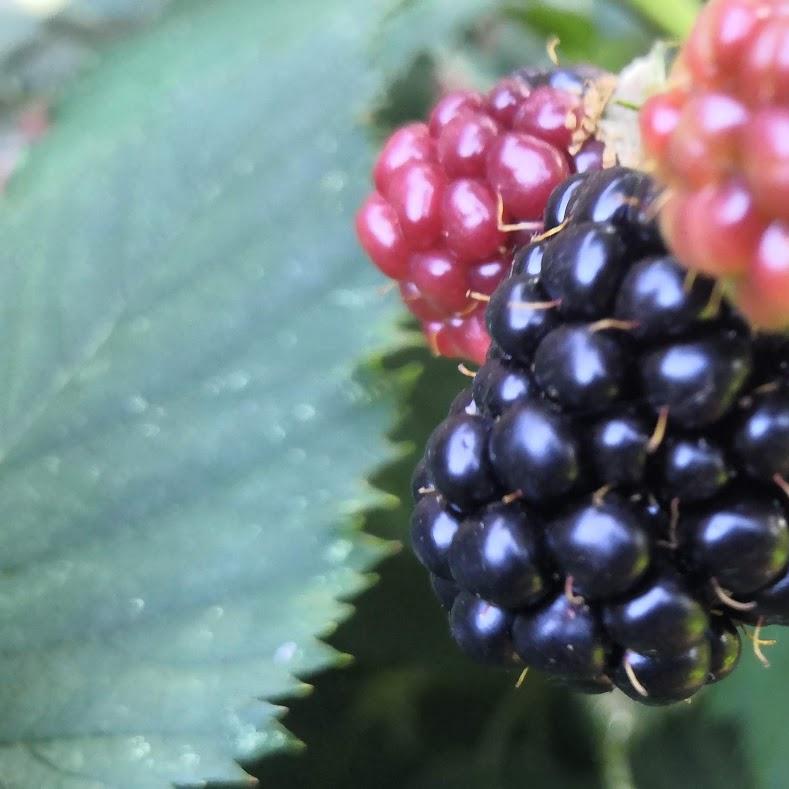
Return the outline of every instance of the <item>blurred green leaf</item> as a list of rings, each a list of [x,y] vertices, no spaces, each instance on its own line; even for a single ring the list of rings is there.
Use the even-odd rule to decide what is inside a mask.
[[[386,137],[398,126],[426,116],[438,90],[436,75],[436,64],[431,56],[424,52],[417,56],[402,75],[392,80],[385,94],[380,97],[375,108],[374,117],[375,130],[381,145]]]
[[[688,35],[697,16],[703,6],[703,0],[628,0],[631,6],[654,24],[665,34],[681,40]]]
[[[569,45],[573,47],[583,46],[584,41],[590,38],[599,39],[595,23],[591,16],[580,11],[572,11],[553,7],[545,3],[531,2],[522,7],[514,6],[510,12],[521,17],[535,32],[547,36],[557,36],[565,47]]]
[[[12,53],[31,41],[37,32],[40,23],[38,19],[33,17],[19,9],[12,6],[6,7],[0,6],[0,63]]]
[[[36,14],[21,7],[9,6],[0,0],[0,119],[8,113],[9,107],[37,98],[54,96],[84,67],[93,61],[102,42],[132,31],[136,27],[155,18],[169,0],[67,0],[51,10],[51,16],[42,12]]]
[[[744,748],[758,780],[754,785],[762,789],[782,789],[786,786],[788,737],[785,722],[785,712],[789,705],[789,643],[783,634],[783,628],[770,627],[763,631],[760,638],[778,641],[774,646],[765,645],[762,650],[771,663],[767,669],[755,658],[749,639],[743,637],[743,654],[737,670],[719,687],[709,694],[707,700],[709,708],[724,724],[741,728]]]
[[[0,209],[0,324],[4,386],[0,400],[0,498],[4,506],[0,595],[4,626],[0,769],[4,786],[13,789],[149,788],[243,778],[230,757],[251,759],[289,742],[268,699],[305,689],[294,677],[337,662],[337,653],[315,640],[350,613],[342,598],[367,585],[366,570],[384,551],[383,543],[360,535],[349,520],[381,496],[358,482],[393,452],[384,435],[394,413],[388,384],[373,368],[363,380],[352,378],[358,362],[376,348],[403,342],[394,324],[397,300],[382,301],[380,281],[355,246],[350,220],[371,162],[367,131],[358,124],[383,86],[383,71],[369,66],[369,40],[384,25],[389,4],[359,0],[342,4],[191,0],[179,3],[161,26],[115,49],[60,105],[57,125],[13,183]],[[400,56],[404,65],[419,51],[401,36]]]
[[[642,711],[643,734],[633,741],[631,750],[635,785],[640,789],[664,789],[672,786],[699,789],[718,789],[723,786],[751,789],[755,786],[751,765],[743,748],[743,732],[741,724],[737,720],[719,721],[709,714],[707,702],[710,693],[718,689],[709,689],[690,705],[680,705],[664,710],[647,709]],[[719,688],[721,694],[726,694],[726,686]]]
[[[562,61],[587,62],[616,71],[649,47],[649,38],[643,29],[633,23],[621,5],[605,2],[595,3],[594,8],[588,3],[577,3],[568,8],[566,4],[560,5],[522,0],[511,0],[506,7],[506,16],[518,23],[529,33],[545,43],[554,36],[559,39],[558,55]]]
[[[62,9],[58,11],[57,17],[58,21],[63,21],[89,29],[104,27],[114,24],[125,24],[150,19],[161,13],[172,0],[66,0]]]
[[[454,47],[454,35],[483,14],[490,13],[500,8],[501,0],[390,0],[388,11],[383,17],[370,40],[369,53],[371,64],[380,69],[390,78],[401,75],[405,53],[434,52],[443,53]]]

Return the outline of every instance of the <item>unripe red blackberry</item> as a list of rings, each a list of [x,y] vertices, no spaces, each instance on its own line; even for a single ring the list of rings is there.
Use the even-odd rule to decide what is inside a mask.
[[[655,162],[658,175],[668,185],[661,228],[671,249],[686,267],[728,280],[735,303],[752,324],[770,329],[789,329],[789,56],[789,0],[712,0],[702,11],[673,68],[667,90],[652,97],[641,110],[642,135],[647,154]]]
[[[689,274],[668,252],[656,228],[659,187],[649,175],[619,166],[600,172],[573,177],[558,186],[546,204],[544,236],[516,253],[512,275],[498,286],[486,309],[493,344],[471,387],[455,398],[448,417],[436,428],[414,475],[413,547],[444,607],[450,609],[450,630],[459,647],[475,659],[511,667],[516,660],[582,692],[601,693],[618,688],[638,702],[652,705],[679,702],[731,674],[741,654],[737,625],[789,625],[789,340],[752,329],[709,276]],[[756,655],[762,642],[754,633]]]
[[[593,138],[594,127],[587,118],[589,91],[599,91],[612,77],[589,67],[545,71],[524,69],[500,80],[486,95],[472,91],[453,91],[436,103],[426,122],[414,122],[395,131],[384,144],[373,170],[374,189],[357,212],[356,225],[359,241],[372,261],[385,275],[398,282],[403,302],[421,323],[432,350],[438,354],[482,361],[490,344],[480,297],[489,296],[510,270],[513,249],[541,230],[545,205],[552,190],[570,174],[598,169],[603,165],[603,144]]]

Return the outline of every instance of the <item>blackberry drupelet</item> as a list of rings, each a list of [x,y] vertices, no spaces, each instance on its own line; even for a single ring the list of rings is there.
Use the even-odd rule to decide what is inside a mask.
[[[752,323],[775,330],[789,328],[789,172],[789,71],[786,53],[789,46],[789,2],[785,0],[711,0],[701,9],[692,31],[678,53],[665,90],[652,96],[641,109],[642,140],[658,175],[667,186],[661,224],[670,247],[688,268],[729,279],[734,300]]]
[[[468,293],[490,294],[508,273],[512,250],[540,226],[551,191],[569,175],[603,168],[605,146],[593,137],[596,117],[586,116],[596,102],[587,102],[587,96],[602,95],[613,77],[591,67],[552,70],[524,69],[502,79],[485,95],[472,91],[451,91],[436,103],[427,122],[409,124],[394,132],[385,143],[372,172],[375,187],[357,213],[356,228],[361,246],[381,272],[398,283],[403,302],[419,321],[434,353],[482,361],[490,343],[484,320],[484,307]],[[556,195],[547,216],[559,216],[573,189],[568,185],[563,195]]]
[[[658,190],[648,175],[621,167],[569,178],[547,201],[544,233],[514,255],[512,275],[499,286],[488,303],[487,318],[493,344],[471,387],[457,397],[446,420],[436,428],[414,476],[413,544],[443,606],[451,610],[451,632],[464,652],[488,663],[527,665],[580,692],[603,693],[618,687],[639,703],[668,704],[685,699],[734,671],[742,649],[737,626],[789,623],[789,370],[786,339],[749,329],[712,279],[687,273],[661,243],[653,204]]]

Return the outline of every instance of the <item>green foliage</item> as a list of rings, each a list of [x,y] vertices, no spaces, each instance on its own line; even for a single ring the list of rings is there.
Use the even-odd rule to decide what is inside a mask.
[[[703,5],[704,0],[657,0],[628,0],[631,6],[660,28],[664,34],[669,34],[679,40],[683,39],[689,32],[696,17]]]
[[[649,48],[650,39],[645,30],[636,23],[622,6],[608,2],[598,2],[594,16],[589,11],[568,9],[566,4],[555,4],[539,2],[520,2],[516,0],[507,6],[506,15],[544,42],[555,36],[559,39],[558,53],[562,59],[577,62],[590,62],[615,71]]]
[[[672,33],[686,27],[696,0],[491,2],[484,0],[180,0],[156,27],[109,52],[58,108],[56,127],[0,203],[0,362],[5,384],[0,400],[0,500],[4,508],[0,602],[2,608],[0,785],[9,789],[142,789],[244,780],[235,755],[268,786],[495,789],[522,787],[653,789],[674,786],[779,789],[787,768],[782,723],[787,647],[777,647],[768,673],[746,652],[739,673],[689,707],[642,712],[620,697],[587,703],[533,676],[515,691],[516,674],[478,668],[456,653],[421,569],[407,550],[383,562],[380,583],[364,595],[352,620],[346,598],[370,585],[372,564],[407,538],[409,475],[427,436],[463,383],[452,362],[431,360],[397,324],[403,315],[355,246],[350,218],[365,189],[374,146],[389,126],[423,114],[440,84],[485,83],[505,69],[546,60],[544,41],[558,33],[562,59],[595,61],[614,69],[647,46],[658,25]],[[130,0],[74,0],[59,20],[69,30],[92,27],[103,14],[125,19]],[[357,656],[352,666],[322,675],[313,696],[295,701],[285,723],[308,746],[305,752],[279,722],[280,700],[306,694],[305,675],[348,661],[345,652]],[[394,453],[387,434],[397,413],[405,415],[390,439],[406,446],[397,460],[374,474]],[[5,28],[8,51],[32,33],[22,17],[18,29]],[[164,2],[148,0],[137,8],[155,12]]]
[[[384,23],[383,3],[260,3],[256,0],[180,3],[162,24],[109,54],[58,108],[56,127],[12,185],[0,215],[0,335],[4,385],[0,410],[0,499],[3,503],[2,619],[0,769],[7,788],[152,787],[242,776],[230,757],[250,759],[288,742],[269,699],[305,689],[295,677],[337,662],[337,654],[315,640],[349,613],[338,600],[368,585],[366,570],[384,551],[383,543],[359,534],[348,521],[379,497],[359,482],[392,451],[384,435],[393,415],[390,381],[374,371],[354,381],[355,366],[378,346],[403,342],[394,324],[394,301],[383,301],[375,274],[362,262],[349,226],[371,156],[358,118],[373,99],[381,76],[366,69],[367,44]]]
[[[644,713],[645,732],[633,742],[632,747],[635,784],[639,789],[663,789],[667,787],[692,787],[696,789],[718,789],[723,786],[742,787],[755,787],[753,773],[742,744],[742,732],[738,721],[716,721],[709,713],[709,705],[705,703],[694,703],[688,708],[681,707],[662,713],[653,711]],[[726,696],[726,688],[713,692],[714,699]]]
[[[143,23],[153,20],[171,0],[62,0],[51,15],[33,15],[11,1],[0,3],[0,121],[4,113],[5,105],[13,105],[31,98],[54,95],[84,65],[92,61],[101,42],[132,31]]]
[[[762,632],[761,639],[777,641],[774,645],[764,645],[762,649],[771,664],[767,669],[752,655],[751,642],[744,638],[742,662],[737,671],[710,700],[710,710],[722,724],[737,728],[757,780],[753,785],[763,789],[781,789],[785,788],[789,759],[785,713],[789,703],[789,642],[783,628],[769,627]]]

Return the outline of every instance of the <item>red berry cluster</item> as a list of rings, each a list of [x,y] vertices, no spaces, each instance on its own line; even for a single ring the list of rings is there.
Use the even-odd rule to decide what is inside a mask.
[[[642,109],[641,122],[645,147],[656,162],[659,174],[668,185],[661,229],[674,252],[689,268],[732,279],[739,307],[755,325],[770,328],[789,327],[789,0],[713,0],[703,10],[674,67],[668,91],[652,97]]]
[[[376,189],[357,212],[356,226],[361,245],[381,272],[398,282],[403,301],[420,322],[435,354],[483,361],[490,342],[484,322],[484,301],[510,270],[512,250],[540,230],[544,208],[552,190],[571,173],[602,167],[603,145],[590,137],[582,144],[577,143],[585,128],[585,92],[601,74],[585,69],[572,70],[557,69],[550,72],[522,71],[501,80],[486,96],[472,91],[449,92],[434,106],[427,123],[412,123],[397,130],[386,142],[372,171]]]

